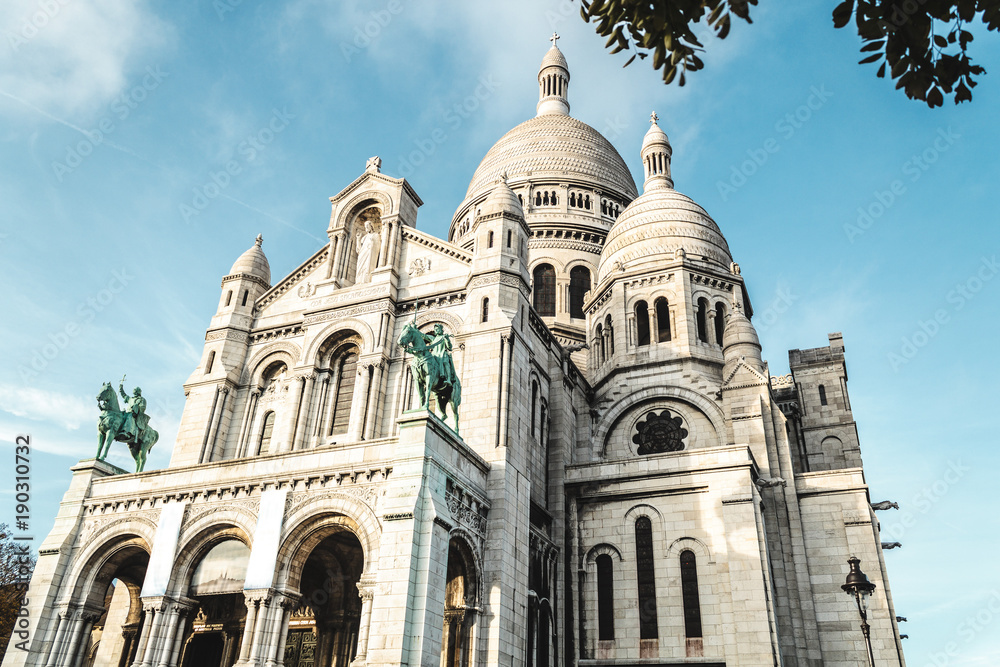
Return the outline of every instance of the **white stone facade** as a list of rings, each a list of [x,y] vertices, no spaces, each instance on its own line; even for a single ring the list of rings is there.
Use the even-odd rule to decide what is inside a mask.
[[[78,463],[30,585],[30,651],[9,650],[3,667],[120,667],[421,665],[427,667],[601,667],[605,665],[853,666],[866,661],[857,608],[841,589],[852,554],[877,586],[869,614],[877,665],[904,665],[880,542],[847,393],[843,338],[831,333],[829,347],[790,352],[792,375],[770,379],[753,326],[749,293],[719,227],[700,206],[673,189],[670,142],[654,121],[640,153],[646,179],[640,196],[622,158],[599,133],[568,115],[569,65],[554,46],[539,69],[539,115],[503,137],[478,168],[445,242],[415,229],[420,199],[407,182],[381,173],[378,159],[331,201],[330,243],[273,285],[261,238],[227,272],[199,365],[185,383],[187,400],[169,468],[134,475],[94,460]],[[399,335],[411,321],[425,331],[438,323],[453,337],[455,368],[463,383],[459,425],[420,408]]]

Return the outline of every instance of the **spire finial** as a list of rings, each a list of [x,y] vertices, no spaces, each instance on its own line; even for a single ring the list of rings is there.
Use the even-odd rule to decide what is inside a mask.
[[[657,122],[659,118],[655,111],[655,110],[651,113],[650,118],[650,123],[654,125],[658,123]]]
[[[258,247],[262,247],[262,243],[263,239],[262,234],[258,234],[255,241],[255,245]]]
[[[503,185],[507,185],[508,179],[508,175],[506,170],[504,170],[501,174],[499,178],[499,182],[505,184]]]
[[[553,48],[558,48],[558,44],[557,43],[560,38],[561,38],[558,34],[557,32],[553,32],[553,34],[549,41],[553,42]]]

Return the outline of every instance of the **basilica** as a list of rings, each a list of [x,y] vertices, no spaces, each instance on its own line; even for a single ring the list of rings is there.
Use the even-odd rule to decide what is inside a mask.
[[[217,309],[207,327],[202,358],[185,383],[185,411],[168,468],[130,473],[97,458],[78,462],[29,586],[27,650],[9,649],[2,667],[418,667],[591,667],[643,665],[854,667],[869,660],[857,603],[841,589],[854,556],[874,586],[867,612],[874,663],[905,665],[879,533],[848,393],[844,338],[833,332],[826,347],[789,351],[790,375],[770,377],[754,325],[747,283],[720,227],[701,206],[674,188],[671,144],[654,113],[642,144],[628,148],[628,161],[594,128],[570,115],[570,66],[555,41],[538,68],[536,114],[501,137],[479,163],[444,240],[418,230],[419,195],[407,181],[382,172],[378,157],[330,200],[329,242],[286,275],[273,278],[260,235],[222,276]],[[415,329],[414,341],[433,340],[452,378],[450,399],[426,398],[417,348],[399,343]],[[627,164],[643,175],[641,193]]]

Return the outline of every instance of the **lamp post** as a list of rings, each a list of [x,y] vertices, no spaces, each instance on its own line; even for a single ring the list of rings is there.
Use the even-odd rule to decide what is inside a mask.
[[[860,560],[853,556],[847,560],[850,567],[845,584],[841,587],[847,594],[855,599],[862,622],[861,627],[866,643],[868,659],[870,667],[874,667],[875,665],[870,635],[870,627],[867,621],[867,611],[870,597],[876,587],[860,569]]]

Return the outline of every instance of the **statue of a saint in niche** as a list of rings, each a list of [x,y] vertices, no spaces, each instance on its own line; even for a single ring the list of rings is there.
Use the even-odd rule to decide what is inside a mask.
[[[375,229],[372,220],[365,220],[365,233],[358,236],[356,240],[356,244],[358,251],[355,284],[359,284],[369,282],[377,260],[381,238],[380,234]]]

